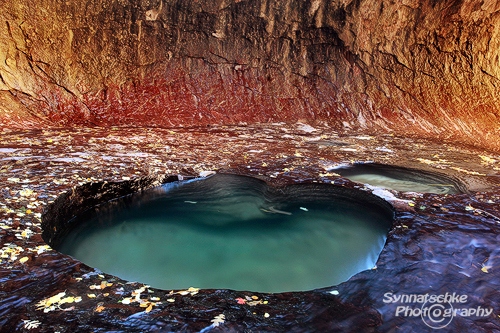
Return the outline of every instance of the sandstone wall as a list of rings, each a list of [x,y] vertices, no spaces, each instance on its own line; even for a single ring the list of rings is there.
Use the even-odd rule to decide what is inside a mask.
[[[189,0],[5,0],[0,5],[0,121],[4,126],[21,127],[96,125],[169,126],[268,121],[286,121],[327,122],[336,130],[419,135],[451,139],[500,150],[500,108],[498,104],[500,77],[500,4],[493,0],[404,0],[400,1],[378,0]]]

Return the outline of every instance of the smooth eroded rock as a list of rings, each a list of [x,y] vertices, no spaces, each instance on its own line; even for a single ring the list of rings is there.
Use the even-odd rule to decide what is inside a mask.
[[[5,126],[23,127],[93,125],[179,126],[277,121],[294,122],[299,121],[327,123],[336,130],[420,135],[425,137],[450,138],[495,150],[500,149],[498,88],[500,73],[498,64],[500,5],[495,1],[420,0],[416,2],[315,0],[308,1],[228,0],[206,1],[156,0],[90,0],[85,2],[42,0],[30,1],[4,1],[0,6],[0,122]]]

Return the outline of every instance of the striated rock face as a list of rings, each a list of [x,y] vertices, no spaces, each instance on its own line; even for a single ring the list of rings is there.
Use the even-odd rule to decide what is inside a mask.
[[[165,126],[221,124],[276,121],[293,122],[300,121],[329,123],[336,130],[419,135],[429,137],[448,138],[500,151],[500,59],[500,3],[494,0],[420,0],[414,1],[334,0],[210,0],[89,0],[85,1],[31,0],[5,0],[0,5],[0,122],[3,126],[20,127],[98,125]]]

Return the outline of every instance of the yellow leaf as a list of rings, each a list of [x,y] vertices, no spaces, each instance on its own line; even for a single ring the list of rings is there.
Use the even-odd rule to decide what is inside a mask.
[[[198,288],[191,287],[186,290],[179,291],[178,294],[182,295],[186,295],[189,294],[194,295],[198,293],[199,289],[200,288]]]
[[[73,303],[75,300],[75,298],[71,296],[70,296],[68,297],[67,297],[63,299],[61,299],[59,303],[61,304],[68,303]]]
[[[94,294],[87,294],[87,297],[92,298],[96,298],[96,295]]]
[[[485,164],[489,164],[497,162],[496,161],[496,160],[492,158],[487,156],[479,155],[479,156]]]
[[[148,307],[146,308],[145,312],[147,313],[151,311],[153,307],[153,303],[150,303]]]
[[[211,325],[214,327],[216,327],[225,322],[225,315],[223,314],[221,314],[215,317],[210,321],[214,324]]]
[[[105,289],[107,287],[112,285],[112,283],[108,283],[107,281],[102,281],[98,289]]]
[[[104,306],[100,305],[95,309],[95,312],[99,312],[99,313],[103,311],[105,308]]]
[[[19,195],[23,196],[24,197],[28,197],[34,194],[34,191],[30,189],[24,189],[19,191]]]
[[[24,263],[30,259],[28,257],[24,257],[20,259],[19,260],[20,263]]]
[[[41,301],[38,303],[37,304],[39,307],[39,309],[44,308],[48,308],[53,304],[61,302],[59,301],[67,294],[64,292],[62,292],[58,294]]]
[[[33,233],[33,231],[32,231],[28,228],[24,230],[23,230],[20,235],[21,237],[26,238],[30,238]]]

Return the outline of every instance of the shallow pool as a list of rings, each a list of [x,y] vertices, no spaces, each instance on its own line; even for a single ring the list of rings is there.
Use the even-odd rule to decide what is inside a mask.
[[[464,192],[464,186],[454,179],[446,175],[413,169],[373,163],[360,163],[356,164],[348,165],[332,169],[335,172],[355,182],[391,189],[403,192],[414,192],[443,194],[455,194]]]
[[[72,256],[88,265],[130,281],[137,281],[162,289],[183,289],[191,286],[203,288],[246,290],[265,292],[299,291],[331,286],[344,281],[360,271],[373,268],[385,242],[393,217],[393,212],[386,203],[364,192],[325,184],[301,184],[278,188],[269,187],[265,182],[251,177],[218,174],[207,179],[171,183],[105,203],[73,219],[70,224],[71,228],[61,243],[54,246],[59,251]]]

